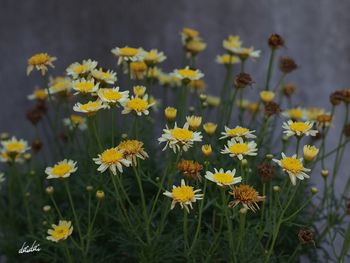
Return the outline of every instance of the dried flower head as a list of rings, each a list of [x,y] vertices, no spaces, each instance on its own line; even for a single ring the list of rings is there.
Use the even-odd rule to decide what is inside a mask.
[[[32,141],[31,148],[34,154],[37,154],[42,148],[43,144],[41,140],[40,139],[36,139]]]
[[[237,187],[233,187],[232,192],[228,192],[233,196],[234,200],[229,203],[229,207],[234,207],[241,203],[244,207],[251,210],[255,212],[259,209],[258,202],[261,202],[265,200],[265,196],[259,196],[259,194],[255,189],[255,188],[249,185],[242,184]]]
[[[271,116],[279,114],[281,111],[279,104],[272,101],[265,104],[265,114],[267,117],[271,117]]]
[[[234,84],[236,88],[244,88],[249,85],[249,86],[252,85],[253,81],[250,75],[246,73],[242,72],[235,77]]]
[[[298,68],[298,66],[292,58],[286,56],[282,56],[280,59],[279,64],[279,68],[284,74],[288,74],[292,72]]]
[[[313,243],[314,245],[314,234],[311,230],[307,229],[301,229],[300,231],[299,229],[298,235],[299,241],[303,244]]]
[[[263,183],[265,183],[269,181],[273,176],[275,172],[274,168],[270,163],[266,162],[262,163],[263,164],[258,165],[257,170],[257,174],[261,179]]]
[[[182,160],[178,163],[177,168],[186,178],[197,180],[200,181],[202,180],[200,173],[203,168],[203,166],[197,162],[192,160]]]
[[[294,94],[296,90],[296,86],[295,85],[291,83],[288,83],[284,85],[282,89],[283,93],[286,97],[290,97]]]
[[[275,33],[271,35],[268,40],[268,44],[271,49],[276,49],[280,48],[284,46],[284,41],[282,37],[278,34]]]
[[[336,106],[340,104],[343,100],[343,94],[341,90],[336,90],[336,91],[330,94],[330,101],[333,106]]]

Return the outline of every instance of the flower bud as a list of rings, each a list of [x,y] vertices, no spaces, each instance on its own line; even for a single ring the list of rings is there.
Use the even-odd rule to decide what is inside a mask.
[[[321,176],[326,179],[328,177],[329,173],[329,171],[325,169],[321,171]]]
[[[191,130],[197,130],[200,126],[202,121],[202,117],[198,116],[197,116],[191,115],[193,116],[187,116],[186,119],[187,123],[188,123]]]
[[[212,153],[212,148],[210,144],[206,144],[201,147],[202,153],[205,155],[203,156],[209,157]]]
[[[211,136],[215,133],[217,126],[216,124],[211,122],[208,122],[204,124],[203,127],[203,128],[208,135]]]
[[[239,213],[243,215],[247,213],[248,209],[245,207],[244,207],[240,209],[239,212]]]
[[[172,107],[168,107],[163,111],[165,112],[165,116],[168,121],[172,121],[176,119],[177,113],[177,109]]]
[[[248,163],[247,159],[242,159],[241,163],[243,167],[247,167]]]
[[[86,185],[86,189],[89,193],[90,192],[93,190],[93,186],[89,185],[87,187]]]
[[[266,156],[265,156],[267,160],[272,160],[273,158],[273,154],[266,154]]]
[[[274,99],[275,95],[275,93],[271,91],[261,91],[260,93],[260,97],[263,102],[266,103],[270,102]]]
[[[128,137],[129,136],[125,133],[121,134],[121,136],[122,139],[127,139]]]
[[[319,149],[318,149],[314,146],[309,145],[305,145],[303,148],[303,152],[304,158],[306,161],[310,161],[314,160],[317,155],[319,151]]]
[[[52,186],[48,186],[47,188],[46,186],[46,192],[48,195],[52,195],[54,192],[54,188]]]
[[[314,187],[310,187],[312,188],[310,190],[313,195],[317,194],[319,192],[318,188]]]
[[[44,205],[46,206],[43,206],[42,210],[44,210],[42,211],[46,213],[49,212],[51,210],[51,206],[49,205]]]
[[[284,74],[288,74],[292,72],[298,68],[297,64],[295,62],[292,58],[284,56],[280,58],[279,68]]]
[[[105,194],[104,191],[100,190],[97,190],[96,193],[96,198],[99,200],[101,200],[105,198]]]
[[[202,102],[206,101],[207,97],[207,95],[205,94],[200,94],[200,96],[199,97]]]
[[[279,193],[281,190],[280,186],[276,185],[274,186],[273,187],[273,191],[277,193]]]

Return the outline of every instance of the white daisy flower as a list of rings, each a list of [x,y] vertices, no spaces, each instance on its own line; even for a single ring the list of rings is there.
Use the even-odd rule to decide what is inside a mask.
[[[83,117],[79,115],[73,114],[68,118],[64,118],[63,120],[63,124],[66,126],[71,130],[77,128],[81,130],[86,130],[87,127],[86,122],[86,118]]]
[[[103,103],[102,101],[98,100],[94,101],[90,101],[84,104],[78,103],[75,104],[73,108],[74,111],[79,112],[85,113],[89,115],[94,115],[98,110],[107,108],[108,106]]]
[[[64,160],[59,162],[52,167],[48,167],[45,169],[45,173],[49,176],[45,179],[63,178],[66,178],[70,176],[73,173],[77,171],[76,162],[72,160],[70,160],[64,159]]]
[[[175,69],[173,73],[172,74],[173,76],[179,78],[177,79],[186,80],[196,80],[201,79],[204,75],[201,71],[197,69],[197,70],[190,69],[188,65],[187,67],[186,67],[182,69]]]
[[[119,65],[123,62],[129,62],[133,61],[142,60],[145,52],[142,48],[135,48],[126,46],[121,48],[117,47],[111,50],[112,54],[113,54],[118,57],[118,65]]]
[[[70,65],[66,70],[67,75],[70,76],[75,79],[80,77],[82,75],[87,74],[93,71],[97,66],[98,62],[90,59],[86,60],[82,60],[84,61],[81,63],[76,62]]]
[[[223,135],[220,139],[229,138],[240,138],[238,137],[245,138],[250,138],[252,139],[257,137],[253,134],[255,131],[256,130],[252,130],[252,131],[247,128],[241,127],[242,126],[237,126],[234,128],[230,128],[226,126],[225,127],[225,132],[220,133]]]
[[[116,72],[110,71],[112,70],[103,71],[103,70],[101,67],[100,69],[96,69],[91,72],[92,77],[99,81],[102,81],[109,84],[114,84],[117,80]]]
[[[99,83],[95,83],[95,80],[93,79],[87,80],[83,78],[81,79],[79,79],[72,82],[73,86],[73,88],[76,92],[73,94],[75,95],[80,93],[83,94],[93,93],[97,91],[99,87]]]
[[[2,152],[6,152],[9,154],[21,154],[25,152],[31,148],[28,146],[28,142],[22,139],[19,139],[19,140],[15,137],[13,136],[12,138],[7,140],[1,141],[1,144],[3,148],[1,150]]]
[[[277,163],[283,170],[285,172],[288,174],[293,185],[296,185],[296,178],[301,179],[299,180],[304,180],[304,178],[310,178],[310,176],[305,173],[311,171],[311,170],[304,167],[303,165],[302,158],[298,159],[296,154],[295,154],[291,157],[287,157],[282,151],[281,156],[282,154],[282,158],[281,160],[273,159],[273,161]]]
[[[60,241],[65,240],[72,234],[73,228],[71,221],[61,220],[60,220],[58,225],[52,224],[52,229],[50,229],[46,232],[50,235],[46,237],[46,239],[51,241],[56,242]]]
[[[192,210],[193,208],[192,203],[194,203],[198,200],[204,199],[203,198],[203,194],[199,194],[197,193],[201,191],[201,189],[193,190],[193,187],[186,185],[184,179],[182,179],[181,182],[181,186],[177,186],[173,185],[173,188],[171,192],[170,191],[166,191],[162,194],[173,199],[171,206],[172,210],[175,206],[178,202],[183,210],[184,207],[189,214],[189,206]]]
[[[47,99],[48,95],[47,90],[45,89],[36,88],[33,92],[33,93],[27,96],[28,100],[36,100],[43,101]]]
[[[303,135],[310,136],[317,136],[315,135],[319,132],[317,130],[313,130],[312,128],[314,124],[313,122],[307,121],[306,122],[296,121],[289,120],[288,122],[284,122],[282,126],[283,129],[286,129],[282,132],[287,135],[286,136],[290,137],[291,136],[305,136]]]
[[[224,169],[220,168],[218,171],[215,167],[214,169],[214,173],[213,173],[209,171],[206,172],[205,178],[215,183],[219,186],[230,186],[241,182],[242,178],[240,177],[235,177],[236,171],[236,169],[231,170],[233,171],[227,170],[225,173]]]
[[[114,147],[106,150],[100,154],[99,153],[97,158],[93,158],[93,161],[99,166],[97,170],[101,172],[102,173],[106,171],[108,168],[115,176],[117,173],[117,168],[121,174],[123,171],[123,165],[127,167],[131,164],[131,161],[125,159],[123,151],[117,148],[118,147]]]
[[[102,88],[98,90],[97,94],[101,101],[102,101],[106,103],[116,104],[117,103],[121,104],[125,103],[128,99],[129,93],[129,91],[122,91],[124,92],[119,91],[119,87],[114,87],[116,88]]]
[[[173,129],[169,129],[167,125],[165,130],[164,128],[162,136],[157,140],[161,143],[163,142],[167,143],[163,149],[163,152],[167,147],[171,148],[174,152],[179,151],[181,150],[186,151],[191,147],[192,147],[194,142],[199,142],[202,140],[202,136],[200,132],[197,132],[189,130],[189,124],[187,123],[186,122],[182,129],[178,127],[177,126],[176,122],[175,125]]]
[[[148,115],[149,113],[149,108],[155,104],[153,103],[149,103],[148,96],[147,94],[141,98],[132,96],[132,97],[126,100],[122,103],[122,105],[124,108],[122,112],[122,114],[127,114],[131,112],[134,112],[139,116],[143,115],[141,114]]]
[[[227,146],[226,144],[224,150],[221,151],[222,154],[229,154],[230,157],[236,157],[240,160],[241,160],[246,156],[256,156],[257,154],[257,147],[256,149],[257,144],[253,141],[248,142],[244,142],[242,138],[238,137],[239,138],[234,138],[229,141]]]

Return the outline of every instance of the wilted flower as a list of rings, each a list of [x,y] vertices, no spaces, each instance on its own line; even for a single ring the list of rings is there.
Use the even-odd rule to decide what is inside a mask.
[[[288,83],[282,86],[282,88],[283,93],[286,97],[290,97],[291,96],[295,93],[296,89],[296,86],[295,85],[291,83]]]
[[[275,33],[271,35],[268,40],[268,44],[271,49],[276,49],[280,48],[284,46],[284,42],[283,38],[279,35]]]
[[[279,68],[284,74],[288,74],[292,72],[298,68],[298,66],[292,58],[284,56],[280,58],[279,67]]]
[[[300,231],[299,229],[298,236],[299,240],[302,244],[313,243],[314,245],[314,234],[311,230],[305,229],[301,229]]]
[[[197,162],[192,160],[181,160],[177,165],[177,169],[186,177],[190,179],[192,179],[200,181],[202,180],[200,173],[203,168],[203,166]]]
[[[238,205],[238,204],[242,204],[245,208],[249,209],[255,212],[259,209],[258,202],[261,202],[265,200],[265,196],[259,196],[259,194],[255,189],[255,188],[249,185],[243,184],[242,184],[237,187],[233,187],[232,192],[229,193],[233,196],[234,200],[229,203],[229,207],[234,207]]]
[[[269,181],[273,176],[275,172],[274,168],[270,163],[266,162],[262,163],[263,164],[258,165],[257,170],[257,174],[261,179],[263,183],[265,183]]]
[[[242,72],[235,77],[234,84],[236,88],[244,88],[249,85],[250,86],[253,82],[251,76],[249,74]]]
[[[279,104],[276,103],[272,101],[271,102],[265,103],[265,114],[267,117],[271,117],[271,116],[279,114],[281,111]]]
[[[122,151],[125,158],[129,161],[135,166],[137,165],[137,158],[144,160],[149,157],[147,153],[144,149],[143,147],[143,143],[141,141],[135,140],[123,140],[125,141],[121,141],[117,147],[118,149]]]

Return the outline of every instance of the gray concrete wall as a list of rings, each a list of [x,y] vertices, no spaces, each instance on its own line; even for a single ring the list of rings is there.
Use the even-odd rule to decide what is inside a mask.
[[[247,69],[256,81],[256,89],[263,85],[268,56],[266,40],[270,33],[276,32],[285,37],[287,48],[279,53],[293,56],[301,67],[290,79],[298,85],[303,104],[311,106],[328,106],[328,95],[332,90],[349,86],[350,44],[349,32],[350,20],[350,2],[339,0],[296,0],[292,1],[284,0],[204,0],[200,1],[180,0],[175,1],[163,0],[118,0],[95,1],[89,0],[81,1],[63,0],[59,1],[49,0],[44,1],[34,0],[0,0],[0,9],[0,130],[25,136],[30,126],[24,116],[24,111],[30,104],[26,98],[40,78],[25,75],[26,59],[35,52],[45,51],[58,57],[55,73],[60,74],[70,62],[90,57],[99,61],[105,66],[113,67],[116,63],[109,50],[115,46],[129,45],[142,46],[147,49],[156,48],[164,51],[168,57],[164,66],[168,71],[180,64],[180,42],[179,33],[182,27],[189,26],[198,29],[208,44],[208,48],[199,59],[200,67],[205,73],[209,88],[212,93],[218,94],[221,86],[224,72],[223,68],[213,63],[216,54],[223,52],[221,45],[223,39],[229,34],[239,34],[247,45],[252,45],[262,50],[262,58],[255,63],[249,62]],[[342,118],[338,116],[336,125]]]

